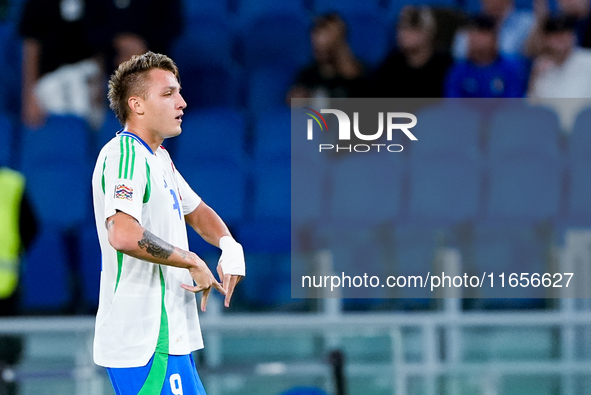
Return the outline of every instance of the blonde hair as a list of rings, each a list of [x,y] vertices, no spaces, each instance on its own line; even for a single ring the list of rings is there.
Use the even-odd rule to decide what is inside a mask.
[[[129,97],[134,96],[138,96],[146,99],[148,88],[148,82],[147,75],[150,70],[157,68],[172,72],[179,81],[178,68],[172,59],[165,55],[161,54],[157,54],[150,51],[140,55],[135,55],[131,59],[120,64],[109,80],[108,98],[110,107],[114,112],[119,121],[123,126],[127,121],[130,110],[127,104]]]

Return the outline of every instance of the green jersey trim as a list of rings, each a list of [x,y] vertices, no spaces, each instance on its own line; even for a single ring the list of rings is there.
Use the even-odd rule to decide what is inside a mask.
[[[102,176],[101,183],[103,194],[105,194],[105,173],[107,158],[107,156],[105,156],[105,157],[102,170]]]
[[[149,201],[151,192],[150,170],[149,164],[147,159],[145,160],[146,166],[146,186],[143,198],[143,203],[147,203]]]
[[[168,360],[168,354],[157,352],[155,352],[153,362],[145,382],[142,387],[138,393],[138,395],[149,395],[160,394],[162,390],[166,377],[167,368]]]
[[[124,255],[122,252],[118,251],[117,252],[117,257],[118,267],[116,281],[115,288],[114,292],[116,292],[120,281],[122,270],[123,261]]]
[[[128,136],[120,137],[120,151],[119,172],[118,177],[121,179],[125,179],[132,180],[134,171],[135,159],[135,148],[134,139]]]
[[[166,376],[168,360],[169,344],[169,339],[168,320],[165,305],[165,282],[161,266],[158,265],[160,277],[162,301],[161,304],[161,316],[160,329],[153,361],[147,378],[137,395],[149,395],[161,393]]]
[[[159,266],[160,279],[161,285],[161,293],[162,297],[161,310],[161,316],[160,329],[156,349],[155,351],[168,354],[169,350],[169,335],[168,320],[165,305],[165,283],[163,274],[161,266]]]

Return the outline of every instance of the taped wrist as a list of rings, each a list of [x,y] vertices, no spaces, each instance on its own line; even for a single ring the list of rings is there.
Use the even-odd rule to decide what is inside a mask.
[[[224,274],[245,276],[245,263],[243,247],[230,236],[224,236],[219,241],[219,246],[222,252],[219,262]]]

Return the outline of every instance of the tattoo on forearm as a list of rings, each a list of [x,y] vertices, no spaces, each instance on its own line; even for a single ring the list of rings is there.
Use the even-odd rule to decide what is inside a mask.
[[[187,254],[186,251],[177,248],[177,250],[180,255],[183,259],[186,259],[187,258]]]
[[[153,234],[146,229],[143,234],[143,238],[138,242],[138,246],[142,249],[146,249],[148,253],[156,258],[163,259],[168,259],[174,251],[174,247],[169,243],[161,239]]]

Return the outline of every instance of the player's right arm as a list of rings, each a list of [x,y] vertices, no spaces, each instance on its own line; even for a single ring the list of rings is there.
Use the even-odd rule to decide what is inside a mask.
[[[196,285],[181,284],[181,287],[189,291],[196,293],[203,291],[201,302],[201,309],[205,311],[209,293],[212,287],[224,295],[227,293],[215,278],[205,262],[192,252],[181,249],[163,240],[141,226],[135,218],[121,211],[117,212],[108,218],[106,223],[109,243],[116,250],[135,258],[155,263],[188,269]]]

